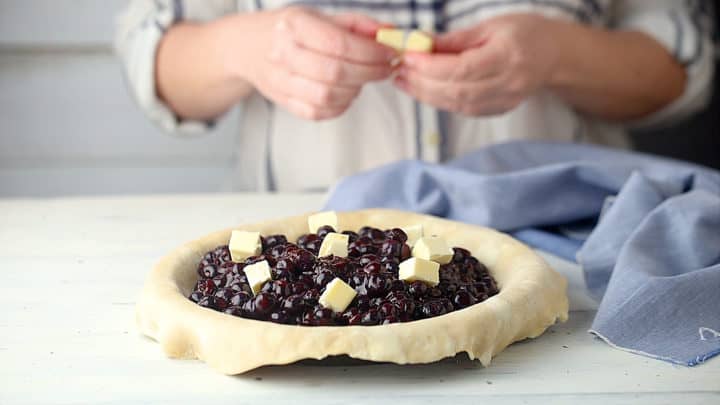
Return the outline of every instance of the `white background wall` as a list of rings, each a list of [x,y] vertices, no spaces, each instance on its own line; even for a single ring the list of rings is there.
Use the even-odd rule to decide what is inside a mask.
[[[233,113],[209,135],[187,139],[179,139],[161,132],[148,121],[134,104],[126,88],[120,65],[113,53],[112,44],[115,17],[125,4],[125,0],[0,0],[0,197],[140,193],[219,191],[224,178],[229,175],[237,119]]]

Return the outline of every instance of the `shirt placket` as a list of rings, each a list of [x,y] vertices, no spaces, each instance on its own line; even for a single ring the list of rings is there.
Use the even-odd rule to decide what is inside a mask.
[[[437,163],[442,160],[441,144],[442,144],[438,110],[431,106],[417,102],[415,110],[417,130],[416,132],[418,151],[417,155],[421,160],[429,162]],[[413,20],[417,28],[430,33],[434,33],[441,23],[444,0],[426,0],[425,7],[413,7]]]

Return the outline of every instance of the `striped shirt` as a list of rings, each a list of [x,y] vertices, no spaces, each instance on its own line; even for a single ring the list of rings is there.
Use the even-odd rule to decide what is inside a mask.
[[[326,189],[343,176],[401,159],[420,159],[440,163],[486,144],[521,139],[547,139],[590,142],[627,147],[625,128],[578,114],[571,107],[549,92],[538,92],[511,111],[499,116],[478,118],[446,113],[415,101],[386,82],[367,84],[358,98],[341,117],[321,122],[304,121],[275,106],[257,93],[243,101],[240,128],[236,144],[235,174],[228,185],[228,190],[272,190],[301,191]],[[179,120],[155,94],[154,65],[156,47],[168,27],[181,20],[209,21],[230,13],[259,11],[293,5],[313,7],[329,14],[348,12],[365,13],[378,20],[408,29],[415,28],[438,32],[458,30],[499,15],[519,12],[536,13],[549,17],[612,29],[641,31],[656,39],[686,68],[688,81],[683,95],[668,106],[635,124],[640,126],[662,124],[680,119],[702,108],[708,102],[713,74],[714,52],[711,39],[710,2],[701,0],[299,0],[132,0],[120,19],[117,36],[117,46],[134,97],[147,116],[167,131],[181,135],[207,130],[209,123]]]

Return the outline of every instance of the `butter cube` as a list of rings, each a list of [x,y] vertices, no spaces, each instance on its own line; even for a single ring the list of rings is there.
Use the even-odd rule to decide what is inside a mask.
[[[417,281],[421,281],[431,286],[435,286],[439,284],[439,269],[440,265],[436,262],[414,257],[413,257],[400,263],[399,268],[398,278],[407,282]]]
[[[431,260],[441,264],[446,264],[451,261],[454,253],[448,246],[444,238],[432,236],[433,237],[422,237],[416,242],[412,250],[412,256],[427,260]]]
[[[252,290],[254,295],[257,295],[260,290],[265,282],[271,280],[270,266],[266,260],[261,261],[244,267],[244,271],[247,278],[249,284]]]
[[[405,51],[422,52],[432,52],[433,45],[433,41],[432,37],[424,32],[418,30],[414,30],[410,32],[405,43]]]
[[[402,30],[390,28],[380,28],[376,33],[376,41],[380,43],[391,47],[395,49],[399,52],[403,51],[405,43],[405,32]]]
[[[414,225],[401,228],[406,234],[408,238],[407,243],[411,248],[423,235],[423,228],[422,224],[418,224]]]
[[[328,283],[324,292],[319,299],[319,303],[323,306],[331,309],[335,312],[340,312],[344,311],[354,298],[356,294],[355,290],[339,278],[335,278],[329,283]]]
[[[234,262],[241,262],[251,256],[259,255],[262,249],[262,244],[259,232],[253,232],[233,230],[231,236],[229,243],[229,248],[231,255],[231,260]]]
[[[320,247],[318,257],[322,257],[330,255],[341,257],[347,257],[348,253],[349,236],[345,234],[335,233],[330,232],[326,235]]]
[[[333,229],[338,230],[338,219],[335,211],[328,211],[315,214],[308,217],[308,224],[310,233],[316,233],[319,228],[323,226],[328,225],[332,227]]]

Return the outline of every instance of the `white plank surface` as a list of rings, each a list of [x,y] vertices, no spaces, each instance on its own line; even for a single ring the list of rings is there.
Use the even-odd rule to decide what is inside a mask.
[[[716,358],[697,368],[680,367],[615,350],[587,334],[593,312],[573,312],[568,323],[555,326],[539,338],[510,346],[486,369],[461,357],[423,366],[405,366],[328,362],[263,368],[238,377],[221,376],[198,361],[166,360],[155,343],[138,335],[134,326],[134,301],[151,266],[161,256],[180,243],[233,224],[314,210],[321,206],[321,195],[203,195],[193,196],[38,200],[0,200],[0,266],[4,279],[0,286],[0,404],[31,403],[167,403],[171,402],[234,403],[310,403],[314,404],[386,402],[399,403],[477,403],[490,401],[501,404],[531,403],[576,404],[635,404],[720,403],[720,362]]]
[[[101,46],[107,48],[113,43],[115,16],[127,2],[126,0],[0,0],[0,46],[67,46]]]
[[[200,137],[178,138],[163,133],[144,117],[129,95],[120,64],[112,50],[116,16],[128,0],[0,0],[0,131],[0,197],[19,197],[137,193],[175,193],[228,191],[237,134],[237,114],[232,113],[209,134]]]
[[[230,191],[224,185],[229,184],[237,133],[237,113],[231,113],[210,133],[201,136],[177,137],[162,132],[144,117],[128,93],[118,61],[112,54],[76,52],[43,53],[0,51],[0,143],[0,196],[46,196],[88,194]]]

